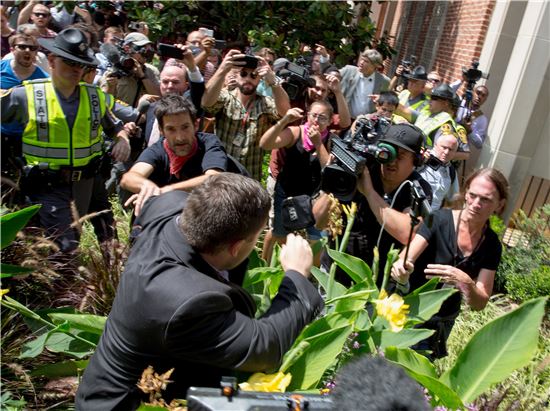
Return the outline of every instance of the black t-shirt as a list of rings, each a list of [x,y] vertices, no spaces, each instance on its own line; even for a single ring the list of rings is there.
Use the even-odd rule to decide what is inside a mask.
[[[415,263],[415,270],[410,278],[411,290],[415,289],[426,282],[424,270],[428,264],[443,264],[455,266],[469,275],[472,279],[476,279],[481,269],[497,270],[501,257],[502,246],[495,232],[487,225],[480,241],[476,248],[470,256],[465,258],[457,245],[457,238],[455,225],[451,209],[442,209],[434,212],[431,229],[423,224],[419,228],[417,234],[425,238],[429,245]],[[444,303],[438,315],[443,317],[459,313],[461,297],[460,293],[455,293]]]
[[[198,142],[198,149],[194,156],[186,162],[180,171],[180,178],[170,174],[170,169],[169,158],[163,146],[164,138],[162,138],[154,144],[144,150],[135,163],[142,162],[152,165],[154,169],[148,179],[161,187],[177,182],[187,180],[202,175],[206,171],[210,169],[216,169],[222,171],[227,171],[227,156],[221,142],[215,134],[198,132],[196,135]]]
[[[355,196],[353,201],[357,203],[358,209],[353,227],[350,235],[346,253],[350,254],[361,259],[371,266],[373,261],[373,251],[377,243],[381,227],[371,209],[366,199],[359,191]],[[380,173],[382,168],[378,164],[370,168],[371,177],[375,191],[384,198],[385,202],[390,205],[395,196],[395,201],[392,208],[401,212],[411,206],[412,199],[410,185],[406,184],[397,194],[397,189],[387,195],[384,192]],[[384,230],[380,239],[379,254],[379,272],[377,278],[377,285],[381,286],[387,253],[393,243],[395,248],[402,249],[402,244]],[[423,189],[429,202],[431,202],[432,196],[432,190],[429,184],[415,171],[405,180],[418,181]],[[338,270],[336,276],[337,280],[347,286],[351,283],[348,275]]]

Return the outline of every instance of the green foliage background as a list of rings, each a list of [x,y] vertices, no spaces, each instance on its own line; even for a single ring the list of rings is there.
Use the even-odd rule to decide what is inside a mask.
[[[213,28],[216,38],[228,40],[228,47],[244,48],[248,46],[257,47],[271,47],[280,55],[295,57],[299,52],[302,44],[313,46],[317,43],[323,44],[327,49],[335,52],[337,65],[343,65],[354,60],[359,51],[373,44],[375,27],[366,13],[354,20],[354,13],[348,2],[339,1],[176,1],[150,2],[125,2],[129,20],[148,22],[151,39],[156,40],[180,33],[185,34],[200,27]],[[377,47],[386,57],[396,52],[388,46],[386,39],[376,40]]]

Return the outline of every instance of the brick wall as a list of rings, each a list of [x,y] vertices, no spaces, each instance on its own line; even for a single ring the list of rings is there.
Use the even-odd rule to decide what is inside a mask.
[[[461,77],[461,67],[470,67],[472,59],[479,59],[495,4],[495,0],[465,0],[461,1],[398,1],[393,19],[400,19],[392,24],[385,23],[386,27],[390,27],[390,35],[394,36],[392,47],[397,49],[398,53],[391,62],[386,62],[385,69],[386,74],[391,75],[401,60],[408,59],[411,55],[415,55],[419,64],[424,65],[427,70],[437,70],[445,82],[451,82]],[[481,71],[487,69],[480,66]],[[422,24],[417,23],[422,20]]]

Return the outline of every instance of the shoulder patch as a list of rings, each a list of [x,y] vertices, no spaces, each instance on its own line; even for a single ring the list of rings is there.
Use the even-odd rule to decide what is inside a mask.
[[[129,106],[129,104],[121,100],[117,99],[115,99],[115,103],[116,103],[122,106],[127,107]]]
[[[440,128],[442,134],[453,134],[453,131],[451,125],[448,123],[444,123]]]
[[[464,127],[458,127],[457,134],[461,141],[465,144],[467,143],[467,133]]]
[[[2,98],[9,95],[12,92],[13,88],[9,88],[11,89],[0,89],[0,98]]]

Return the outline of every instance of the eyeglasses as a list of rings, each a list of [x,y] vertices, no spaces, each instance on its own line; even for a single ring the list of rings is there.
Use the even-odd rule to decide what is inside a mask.
[[[64,62],[63,63],[71,67],[86,68],[90,66],[88,64],[82,63],[67,59],[63,58],[60,59]]]
[[[324,115],[315,113],[309,113],[310,118],[317,120],[320,123],[325,123],[329,121],[329,118]]]
[[[486,197],[467,191],[465,194],[466,199],[473,202],[475,199],[479,199],[480,204],[485,205],[486,205],[490,204],[494,202],[493,198]]]
[[[39,47],[40,46],[21,44],[17,44],[13,46],[18,50],[27,51],[37,51]]]
[[[40,18],[46,18],[50,17],[50,13],[34,12],[33,15]]]
[[[429,77],[427,81],[433,83],[439,83],[442,81],[438,79],[434,79],[432,78],[431,80]]]
[[[249,77],[254,80],[255,79],[258,77],[258,74],[254,72],[240,71],[240,77],[243,78]]]

